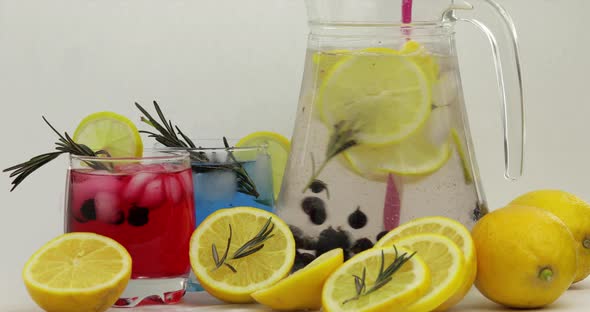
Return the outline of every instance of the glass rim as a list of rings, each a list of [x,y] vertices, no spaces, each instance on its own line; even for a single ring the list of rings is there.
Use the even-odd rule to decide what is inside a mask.
[[[265,144],[264,145],[248,146],[244,146],[236,147],[237,146],[224,147],[168,147],[165,146],[153,148],[154,150],[167,151],[185,151],[189,152],[193,151],[197,152],[202,151],[228,151],[232,152],[237,151],[244,151],[263,150],[267,150],[269,145]]]
[[[73,154],[69,154],[70,161],[76,160],[77,161],[109,162],[139,161],[155,161],[159,160],[164,161],[182,161],[189,158],[190,155],[188,151],[182,149],[174,150],[171,149],[167,150],[155,148],[144,148],[143,156],[139,157],[134,156],[116,157],[94,156],[77,155]]]

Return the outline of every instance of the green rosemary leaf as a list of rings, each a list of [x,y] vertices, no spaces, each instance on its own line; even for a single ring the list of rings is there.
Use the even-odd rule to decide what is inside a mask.
[[[176,130],[177,130],[178,134],[180,134],[184,140],[185,141],[188,143],[189,147],[194,148],[196,148],[196,146],[192,140],[188,137],[180,130],[178,126],[175,126]]]
[[[224,265],[228,267],[233,273],[237,273],[237,270],[231,265],[227,263],[224,263]]]
[[[243,253],[240,254],[232,257],[232,259],[237,259],[245,257],[250,255],[258,251],[264,247],[264,244],[260,245],[258,245],[258,246],[243,252]]]
[[[212,247],[212,254],[214,261],[216,265],[219,265],[219,257],[216,246],[213,242]]]

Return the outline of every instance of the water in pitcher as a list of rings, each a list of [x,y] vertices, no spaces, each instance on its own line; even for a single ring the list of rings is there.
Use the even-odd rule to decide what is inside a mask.
[[[389,42],[377,41],[371,44],[354,42],[340,43],[333,46],[311,46],[307,52],[304,75],[291,154],[277,207],[279,215],[288,221],[295,235],[299,249],[317,256],[333,248],[342,247],[349,256],[371,247],[383,233],[406,221],[423,216],[441,215],[454,218],[469,226],[486,212],[486,205],[474,175],[477,169],[472,164],[473,156],[470,152],[462,92],[456,55],[450,45],[441,45],[416,38],[400,38]]]

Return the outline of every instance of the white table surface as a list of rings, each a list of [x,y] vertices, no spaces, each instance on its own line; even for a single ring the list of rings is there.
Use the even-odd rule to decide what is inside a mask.
[[[205,293],[188,293],[184,298],[183,302],[179,304],[166,306],[159,305],[145,306],[128,309],[111,309],[107,312],[118,312],[131,311],[135,312],[154,311],[170,312],[221,311],[244,312],[267,311],[271,310],[255,304],[244,305],[232,304],[226,304],[217,300]],[[552,311],[585,312],[590,311],[590,278],[582,282],[574,285],[561,297],[551,305],[541,310],[543,311]],[[448,312],[462,312],[511,311],[485,299],[474,287],[464,300]],[[15,307],[2,312],[32,312],[43,311],[31,302]],[[529,311],[542,311],[540,310],[526,310]]]

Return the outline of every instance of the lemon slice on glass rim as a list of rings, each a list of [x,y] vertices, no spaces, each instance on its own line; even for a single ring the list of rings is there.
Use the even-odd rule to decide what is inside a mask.
[[[143,153],[143,143],[141,137],[135,124],[126,117],[112,112],[99,112],[89,115],[82,120],[77,127],[72,138],[76,143],[83,144],[87,146],[94,151],[106,151],[110,157],[141,157]]]

